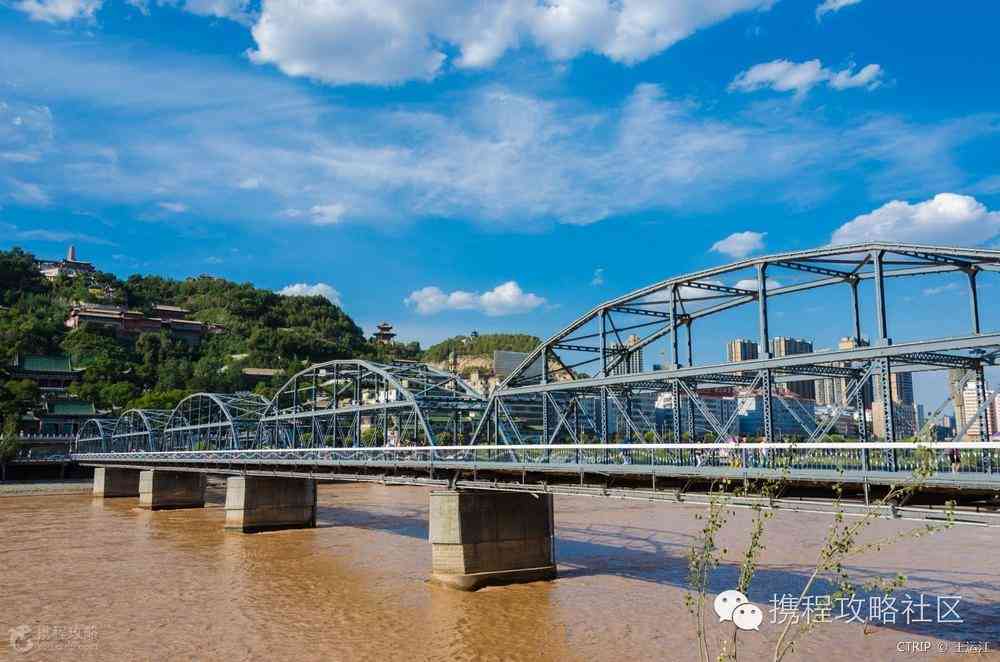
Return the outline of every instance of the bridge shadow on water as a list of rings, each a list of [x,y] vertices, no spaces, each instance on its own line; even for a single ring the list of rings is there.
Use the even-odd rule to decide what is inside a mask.
[[[688,551],[695,537],[675,532],[625,525],[560,526],[556,524],[556,556],[561,580],[592,576],[613,576],[688,590]],[[965,570],[950,571],[939,568],[904,568],[908,588],[895,594],[898,623],[877,622],[877,627],[895,630],[914,637],[934,637],[949,641],[986,641],[1000,647],[1000,602],[970,600],[969,594],[1000,594],[995,574]],[[390,512],[361,507],[319,506],[317,515],[319,527],[350,527],[386,532],[424,541],[428,539],[428,512],[422,508],[400,509],[395,505]],[[776,610],[776,600],[787,594],[798,596],[808,580],[811,558],[804,558],[802,564],[768,565],[757,569],[748,594],[749,599],[763,608],[768,620]],[[712,573],[708,591],[711,596],[738,585],[741,569],[738,562],[723,562]],[[936,623],[937,596],[963,596],[957,607],[962,623]],[[906,622],[902,610],[907,593],[914,604],[922,593],[929,605],[923,614],[933,622]],[[848,570],[857,587],[875,579],[890,580],[896,573],[851,565]],[[817,579],[810,591],[811,596],[831,596],[838,590],[836,584],[827,579]],[[859,589],[858,596],[866,602],[860,613],[867,618],[869,613],[868,600],[877,596]],[[835,602],[832,613],[835,617],[841,611]]]

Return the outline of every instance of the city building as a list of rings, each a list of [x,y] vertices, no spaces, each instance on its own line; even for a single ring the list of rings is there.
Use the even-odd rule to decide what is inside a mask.
[[[717,389],[699,389],[698,396],[706,410],[723,426],[736,410],[738,404],[732,390],[727,387]],[[682,394],[679,418],[681,434],[688,434],[692,421],[696,439],[702,439],[708,431],[715,435],[715,430],[709,422],[700,408],[692,403],[690,412],[693,416],[690,423],[686,397]],[[658,394],[655,400],[654,418],[661,433],[669,434],[672,430],[672,421],[676,411],[673,400],[673,394],[668,391]],[[728,433],[734,436],[739,434],[738,424],[734,422]]]
[[[663,430],[658,421],[662,420],[662,415],[657,408],[658,396],[652,392],[637,392],[626,398],[619,394],[618,399],[621,409],[610,397],[608,403],[608,438],[627,439],[636,442],[642,442],[645,431]],[[580,397],[578,400],[582,416],[598,425],[600,413],[600,399],[597,395]],[[634,426],[630,426],[622,412],[622,408],[627,412]],[[636,434],[637,429],[642,434]]]
[[[780,336],[771,339],[771,353],[775,358],[798,354],[813,353],[813,344],[806,340]],[[787,390],[802,398],[816,400],[816,384],[814,380],[791,381],[786,384]]]
[[[612,375],[618,375],[633,374],[643,372],[644,368],[643,352],[642,348],[634,349],[630,349],[640,342],[640,338],[635,335],[630,335],[624,345],[620,343],[614,343],[611,348],[612,352],[609,361],[617,360],[617,356],[624,353],[624,358],[614,366],[611,372]]]
[[[968,429],[961,440],[968,441],[980,441],[980,427],[977,413],[981,404],[977,390],[975,379],[969,381],[961,392],[961,406],[956,408],[956,424],[958,428],[968,425]],[[985,396],[987,400],[993,397],[992,406],[987,406],[984,413],[987,417],[988,430],[991,435],[997,431],[998,412],[997,400],[994,396],[994,392],[990,390],[985,390]]]
[[[892,404],[896,438],[903,438],[915,436],[919,430],[917,412],[914,397],[912,372],[892,372],[889,377],[890,391],[890,400]],[[875,379],[875,396],[871,406],[871,411],[874,436],[881,438],[886,438],[886,419],[882,393],[882,383],[880,379]]]
[[[991,440],[997,440],[1000,436],[1000,410],[1000,394],[993,400],[992,412],[993,410],[993,424],[990,430],[991,436]]]
[[[731,363],[757,359],[758,357],[758,344],[751,340],[738,338],[730,341],[727,345],[727,362]]]
[[[40,272],[44,276],[50,280],[55,280],[61,276],[65,276],[74,277],[83,274],[90,274],[95,272],[95,267],[89,262],[78,260],[75,247],[71,245],[68,249],[65,259],[59,260],[40,260],[36,262]]]
[[[859,429],[860,416],[858,411],[853,408],[838,408],[834,406],[826,405],[817,405],[815,409],[815,415],[818,420],[827,420],[836,415],[836,419],[830,431],[831,434],[837,434],[847,437],[858,437]]]
[[[799,417],[807,423],[816,419],[816,404],[814,400],[802,398],[792,393],[782,397],[784,405],[775,398],[772,402],[772,431],[776,439],[791,437],[801,438],[807,436],[807,431],[799,421]],[[762,394],[747,394],[738,396],[738,431],[741,436],[764,437],[764,411]]]
[[[849,380],[845,378],[827,378],[814,381],[816,404],[820,406],[832,406],[853,407],[856,403],[845,401],[849,387]],[[838,350],[847,350],[869,346],[869,342],[865,339],[856,340],[851,337],[842,337],[838,344]],[[874,398],[874,389],[872,379],[862,387],[862,392],[867,403],[871,403]]]
[[[83,368],[74,364],[70,356],[62,355],[24,355],[18,354],[13,359],[10,373],[12,379],[29,379],[37,383],[42,393],[62,393],[74,382],[79,381],[82,377]]]
[[[527,359],[529,353],[503,350],[495,350],[493,354],[493,371],[494,375],[497,379],[502,380],[509,376],[523,361]],[[523,375],[527,378],[537,378],[541,376],[542,372],[542,359],[540,355],[526,370]]]

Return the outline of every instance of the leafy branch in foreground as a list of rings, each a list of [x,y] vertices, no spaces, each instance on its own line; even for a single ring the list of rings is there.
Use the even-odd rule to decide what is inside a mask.
[[[717,537],[728,521],[735,497],[749,501],[753,514],[745,548],[741,557],[738,591],[745,593],[750,589],[764,549],[767,524],[774,514],[775,500],[789,483],[790,453],[774,459],[780,471],[780,478],[759,482],[744,481],[738,489],[729,489],[732,483],[726,479],[712,486],[706,514],[695,515],[704,524],[689,551],[689,591],[685,597],[685,603],[693,618],[700,662],[738,660],[738,643],[735,630],[731,640],[723,639],[714,646],[710,642],[704,614],[711,574],[719,565],[727,550],[718,548]],[[832,519],[814,565],[794,604],[800,605],[820,578],[828,578],[837,588],[829,597],[831,602],[855,596],[859,590],[887,596],[905,586],[906,577],[898,573],[891,577],[875,577],[859,584],[848,572],[847,563],[865,553],[877,551],[902,541],[926,536],[954,526],[954,502],[947,502],[943,521],[927,524],[872,540],[863,540],[862,536],[883,513],[904,502],[924,485],[934,470],[934,453],[925,448],[917,448],[917,465],[907,482],[892,486],[855,520],[849,520],[845,507],[843,481],[838,481],[833,488]],[[822,623],[822,619],[788,619],[780,633],[773,652],[773,662],[780,662],[793,652],[804,636]],[[713,647],[719,651],[713,659]],[[844,474],[842,465],[837,472]]]

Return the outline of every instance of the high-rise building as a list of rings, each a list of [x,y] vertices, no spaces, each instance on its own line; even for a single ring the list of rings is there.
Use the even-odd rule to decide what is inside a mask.
[[[854,406],[855,402],[847,402],[847,395],[849,388],[849,381],[845,378],[830,378],[815,381],[816,405],[837,407],[841,406]],[[867,339],[856,340],[851,337],[842,337],[838,344],[838,350],[847,350],[869,346]],[[874,395],[873,386],[870,380],[863,388],[863,393],[867,402],[872,403]]]
[[[817,406],[823,406],[834,407],[840,404],[838,398],[837,389],[835,388],[837,380],[830,378],[815,380],[815,399]]]
[[[965,385],[962,381],[966,376],[966,370],[960,368],[948,370],[948,375],[950,395],[955,414],[956,429],[961,426],[966,419],[964,393]],[[970,375],[969,380],[965,383],[975,383],[975,375]]]
[[[974,378],[968,382],[961,393],[962,406],[961,413],[956,412],[956,424],[960,428],[968,424],[968,429],[963,437],[964,441],[984,441],[988,439],[980,439],[980,419],[976,416],[981,404],[978,395],[976,382]],[[984,413],[990,435],[997,431],[997,413],[996,398],[991,406],[987,406]],[[986,400],[993,398],[995,392],[985,389]]]
[[[993,401],[992,411],[993,409],[993,425],[990,429],[991,436],[991,440],[996,440],[1000,435],[1000,430],[998,430],[998,425],[1000,425],[1000,394]]]
[[[917,422],[917,412],[914,404],[912,372],[894,372],[889,375],[890,397],[893,414],[896,434],[897,438],[901,438],[914,436],[919,430]],[[872,404],[872,416],[873,428],[875,435],[882,438],[886,438],[886,420],[882,392],[882,384],[880,379],[875,379],[875,399]]]
[[[770,340],[772,356],[776,358],[791,355],[813,353],[813,344],[806,340],[779,336]],[[795,381],[787,384],[788,390],[803,398],[811,400],[816,400],[816,386],[815,381]]]
[[[634,334],[628,337],[626,344],[616,343],[612,346],[613,354],[625,353],[625,357],[612,369],[612,375],[616,375],[633,374],[643,372],[644,368],[643,352],[642,348],[631,349],[640,342],[640,338]]]
[[[912,405],[914,402],[913,377],[911,372],[895,372],[890,374],[891,394],[892,399],[902,404]]]
[[[734,362],[739,362],[757,359],[759,355],[758,350],[758,344],[751,340],[738,338],[730,341],[727,346],[727,361],[731,363]]]

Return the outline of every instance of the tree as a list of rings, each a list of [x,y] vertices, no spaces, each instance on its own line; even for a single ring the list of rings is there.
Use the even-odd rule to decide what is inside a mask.
[[[9,416],[18,416],[24,413],[37,403],[41,394],[37,383],[29,379],[7,380],[0,391],[0,413]]]
[[[158,390],[148,391],[133,399],[127,404],[127,408],[146,409],[169,410],[174,409],[180,401],[192,393],[182,389],[169,389],[167,390]]]
[[[25,294],[45,292],[49,287],[36,265],[34,256],[15,246],[11,251],[0,251],[0,304],[10,305]]]
[[[16,456],[20,447],[20,443],[17,431],[16,418],[11,415],[4,416],[2,429],[0,429],[0,480],[6,480],[6,466],[8,462]]]
[[[124,408],[126,404],[134,398],[136,390],[135,386],[128,382],[121,381],[103,385],[100,390],[100,401],[103,405],[118,409]]]
[[[747,593],[755,576],[766,535],[766,524],[774,512],[763,505],[776,499],[788,484],[790,459],[785,457],[780,478],[773,480],[736,482],[724,479],[712,485],[706,512],[694,516],[704,524],[688,552],[688,591],[684,602],[693,618],[699,662],[737,661],[738,657],[738,630],[734,627],[732,636],[713,642],[705,620],[708,588],[713,571],[718,568],[727,550],[717,545],[717,537],[728,521],[734,497],[756,497],[751,527],[742,556],[737,590]],[[877,576],[860,585],[851,574],[850,565],[854,558],[864,553],[880,550],[890,545],[941,531],[954,525],[954,502],[948,502],[940,520],[917,528],[870,541],[863,540],[862,535],[873,522],[883,516],[883,512],[923,488],[935,469],[935,455],[927,448],[916,454],[917,466],[909,479],[891,487],[857,519],[848,519],[842,500],[842,484],[836,484],[832,521],[813,566],[794,604],[801,606],[818,579],[828,578],[836,588],[829,601],[834,604],[843,599],[853,599],[863,588],[863,594],[889,595],[905,586],[905,575]],[[782,662],[801,642],[802,638],[822,622],[808,618],[787,618],[773,650],[772,662]]]
[[[494,351],[498,350],[524,352],[532,352],[541,342],[539,338],[525,334],[484,334],[476,336],[455,336],[432,346],[423,353],[422,359],[427,362],[440,363],[449,360],[454,351],[460,356],[492,357]]]

